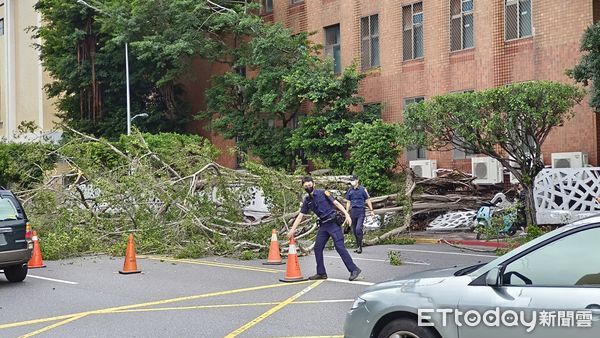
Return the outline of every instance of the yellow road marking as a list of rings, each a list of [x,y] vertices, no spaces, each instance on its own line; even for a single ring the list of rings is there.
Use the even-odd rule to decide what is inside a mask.
[[[198,260],[176,259],[169,258],[165,257],[147,257],[148,259],[155,260],[180,263],[184,263],[217,267],[236,269],[243,270],[259,272],[272,273],[279,273],[284,271],[274,269],[257,267],[217,262],[213,262]]]
[[[267,285],[238,289],[195,295],[162,300],[116,307],[70,314],[53,317],[32,320],[5,324],[0,324],[0,329],[10,328],[28,325],[67,319],[75,316],[96,314],[109,313],[115,311],[131,309],[150,306],[161,305],[178,302],[213,297],[238,293],[254,291],[289,286],[294,284],[280,283]],[[296,284],[304,283],[304,284],[309,282],[301,282]]]
[[[254,307],[276,305],[281,303],[279,302],[262,302],[258,303],[250,303],[228,304],[206,305],[194,306],[172,307],[153,308],[143,309],[137,309],[123,310],[111,311],[110,314],[117,313],[132,313],[145,312],[168,311],[193,310],[206,309],[228,308],[233,307]],[[314,304],[333,303],[352,302],[354,299],[343,299],[339,300],[327,300],[305,301],[298,301],[291,303],[291,305]]]
[[[128,313],[147,312],[166,311],[185,310],[208,309],[218,308],[241,307],[264,306],[274,305],[279,304],[274,302],[268,302],[264,303],[254,303],[232,304],[206,305],[196,306],[177,307],[163,308],[134,309],[126,310],[122,310],[112,311],[108,314],[121,313]]]
[[[73,316],[70,318],[54,324],[45,327],[22,336],[19,338],[28,338],[40,334],[58,327],[74,321],[82,318],[88,315],[89,314],[80,314],[82,315],[77,315]]]
[[[226,338],[233,338],[246,331],[256,325],[262,321],[293,302],[300,297],[307,293],[321,284],[325,280],[321,280],[312,284],[306,288],[272,308],[267,311],[258,317],[247,323],[241,327],[224,337]]]

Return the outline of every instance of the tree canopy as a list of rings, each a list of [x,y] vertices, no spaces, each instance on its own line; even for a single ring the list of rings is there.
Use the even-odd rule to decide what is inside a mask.
[[[434,149],[459,148],[473,153],[486,155],[496,159],[516,177],[530,191],[534,178],[544,167],[541,157],[541,146],[553,128],[561,125],[574,115],[572,108],[583,99],[584,93],[580,88],[571,85],[542,81],[532,81],[503,86],[478,92],[443,95],[409,106],[406,111],[403,132],[404,143],[408,145],[425,145]],[[530,198],[528,208],[533,211],[533,203]]]
[[[600,23],[596,23],[588,28],[582,37],[580,50],[583,54],[578,64],[572,69],[568,71],[569,75],[578,82],[591,87],[591,93],[590,106],[594,108],[596,112],[600,112],[600,28]]]
[[[40,47],[42,64],[54,80],[46,88],[49,96],[57,100],[57,106],[65,123],[72,128],[97,135],[115,138],[125,131],[126,120],[125,63],[125,42],[129,45],[131,104],[132,114],[147,113],[150,117],[134,121],[140,129],[153,132],[168,131],[183,131],[185,124],[193,115],[189,107],[182,98],[183,88],[180,83],[192,74],[188,71],[194,58],[203,58],[217,62],[225,59],[230,52],[228,34],[252,31],[261,27],[263,21],[252,11],[258,7],[254,3],[247,5],[224,0],[132,1],[118,0],[102,1],[90,0],[86,2],[55,0],[40,0],[35,7],[43,17],[43,25],[35,29],[35,36],[42,39]]]

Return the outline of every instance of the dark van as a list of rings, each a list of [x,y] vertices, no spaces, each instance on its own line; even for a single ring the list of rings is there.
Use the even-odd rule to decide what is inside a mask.
[[[23,207],[13,193],[0,187],[0,270],[3,270],[6,277],[10,282],[21,282],[26,278],[28,270],[27,263],[31,257],[33,249],[33,243],[31,237],[31,229]]]

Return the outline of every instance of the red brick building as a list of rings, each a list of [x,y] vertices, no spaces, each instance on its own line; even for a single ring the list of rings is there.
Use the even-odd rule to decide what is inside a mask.
[[[383,103],[382,118],[388,122],[401,122],[403,109],[409,103],[444,93],[483,89],[510,83],[532,80],[548,80],[573,83],[565,74],[565,70],[573,67],[580,58],[579,45],[585,29],[600,18],[600,0],[321,0],[262,0],[265,20],[280,22],[296,32],[305,31],[317,33],[311,37],[315,42],[324,45],[326,53],[334,57],[339,67],[347,67],[356,61],[368,75],[362,84],[360,94],[366,98],[367,103]],[[576,116],[562,127],[556,129],[543,145],[544,158],[548,163],[552,152],[587,152],[590,164],[597,165],[599,159],[600,121],[586,101],[576,108]],[[470,156],[460,151],[432,152],[422,149],[406,152],[406,159],[436,159],[439,168],[458,168],[469,172],[471,168]],[[223,155],[222,162],[227,165],[235,165],[235,158]],[[232,145],[213,136],[212,141],[222,146]],[[194,103],[200,109],[204,100],[198,97]],[[206,84],[207,78],[200,81],[200,87]]]

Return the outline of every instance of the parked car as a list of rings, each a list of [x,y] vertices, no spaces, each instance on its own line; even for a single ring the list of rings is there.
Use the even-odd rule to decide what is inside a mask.
[[[28,270],[27,263],[31,257],[33,249],[33,243],[31,239],[31,229],[24,210],[21,204],[12,192],[0,187],[0,270],[3,270],[6,277],[10,282],[21,282],[26,278]]]
[[[595,338],[600,337],[600,216],[595,216],[554,230],[486,264],[480,264],[470,267],[427,271],[396,280],[377,284],[364,291],[355,301],[347,315],[344,331],[346,338],[384,337],[389,338],[466,338],[499,337],[556,338],[560,337]],[[528,320],[535,319],[536,326],[532,328],[521,320],[521,316]],[[515,325],[509,324],[516,315],[518,320]],[[497,323],[494,318],[507,316]],[[464,313],[470,313],[470,320],[465,317]],[[462,320],[457,310],[463,313]]]

